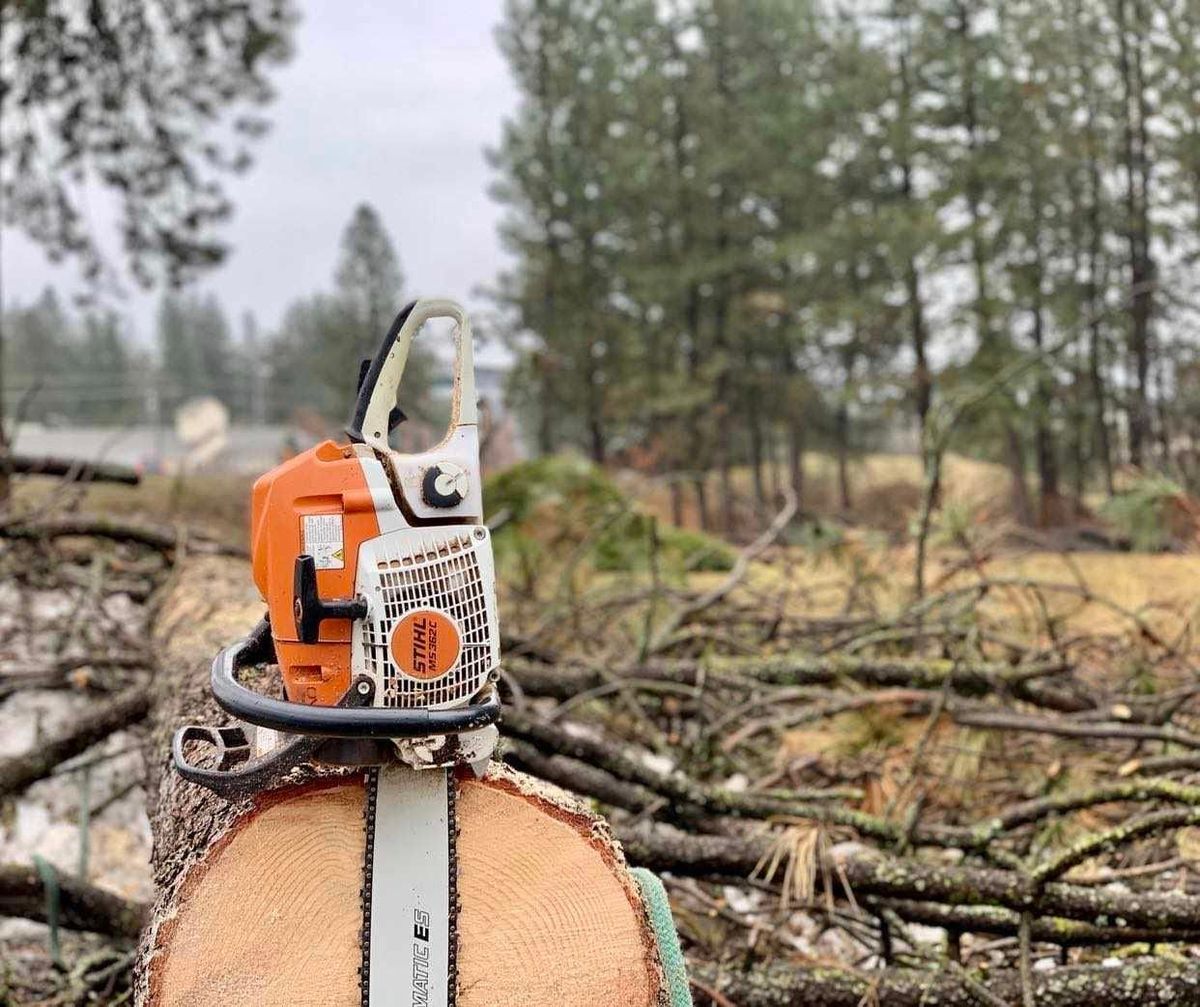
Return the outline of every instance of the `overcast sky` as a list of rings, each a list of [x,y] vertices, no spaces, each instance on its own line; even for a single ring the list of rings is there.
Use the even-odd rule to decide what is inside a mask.
[[[232,247],[228,259],[200,285],[218,293],[235,326],[244,310],[253,310],[262,328],[273,330],[291,299],[331,287],[340,234],[356,203],[368,200],[380,213],[398,250],[409,295],[451,296],[478,310],[486,305],[475,289],[492,281],[504,261],[495,229],[501,210],[486,194],[493,177],[483,151],[498,142],[502,119],[516,106],[515,90],[492,34],[502,11],[500,0],[369,2],[304,2],[292,61],[273,73],[278,98],[267,109],[273,128],[258,145],[256,165],[247,176],[227,182],[236,210],[222,233]],[[0,248],[5,301],[29,301],[48,283],[67,293],[79,288],[78,274],[72,267],[55,267],[21,235],[5,230]],[[152,339],[156,294],[136,294],[123,302],[141,342]],[[107,215],[102,200],[90,209],[102,226]]]

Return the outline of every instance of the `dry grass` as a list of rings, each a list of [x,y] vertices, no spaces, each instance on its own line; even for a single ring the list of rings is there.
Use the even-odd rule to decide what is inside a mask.
[[[805,459],[805,510],[811,514],[843,517],[863,525],[896,533],[906,531],[915,514],[921,499],[922,476],[921,461],[916,455],[868,454],[853,459],[849,471],[851,507],[847,513],[841,509],[836,459],[831,455],[811,453]],[[988,510],[1008,500],[1010,483],[1007,472],[999,465],[952,454],[946,458],[943,482],[944,503]],[[622,487],[662,521],[671,520],[671,498],[668,486],[661,480],[627,472],[622,478]],[[734,468],[731,480],[735,494],[745,501],[754,499],[753,476],[749,467]],[[700,521],[691,485],[684,487],[684,527],[699,528]],[[718,488],[716,476],[710,476],[707,483],[711,509],[715,510]],[[781,468],[774,476],[768,471],[763,478],[768,489],[787,477]]]
[[[1130,635],[1135,628],[1127,613],[1134,613],[1159,633],[1171,639],[1200,615],[1200,558],[1188,555],[1105,552],[1064,553],[1038,550],[999,550],[964,570],[964,552],[956,548],[935,549],[930,560],[930,593],[950,591],[985,578],[1002,582],[982,603],[987,613],[1009,624],[1012,631],[1021,636],[1045,621],[1041,603],[1050,615],[1060,618],[1063,631],[1103,635]],[[855,582],[881,615],[901,610],[912,601],[914,549],[910,543],[890,545],[871,533],[853,532],[825,551],[815,552],[807,546],[790,546],[752,569],[745,591],[759,597],[786,591],[793,597],[789,609],[797,616],[820,619],[842,613],[848,588]],[[696,578],[696,586],[704,587],[718,579],[708,575]],[[1080,591],[1102,600],[1087,600]]]
[[[1149,622],[1168,634],[1180,628],[1181,616],[1196,615],[1200,598],[1200,558],[1188,555],[1121,553],[1079,553],[1067,555],[1059,553],[1032,552],[998,557],[987,566],[993,575],[1023,578],[1044,582],[1067,584],[1081,582],[1097,595],[1128,611],[1144,614]],[[1117,632],[1128,622],[1109,606],[1091,603],[1081,606],[1062,596],[1054,604],[1072,612],[1069,624],[1074,631],[1102,634]]]
[[[963,552],[955,548],[940,548],[932,554],[929,582],[939,591],[963,584],[981,572],[991,577],[1021,579],[1062,585],[1081,584],[1123,609],[1144,614],[1151,626],[1171,635],[1200,607],[1200,562],[1193,556],[1102,552],[1064,554],[1046,551],[995,550],[977,572],[961,572]],[[910,600],[914,553],[910,542],[887,541],[874,531],[851,530],[818,550],[809,545],[787,547],[785,564],[778,554],[753,568],[747,587],[757,594],[786,590],[793,596],[792,608],[809,617],[836,616],[844,604],[847,584],[856,579],[881,611],[897,610]],[[19,506],[35,510],[62,503],[64,493],[77,494],[82,510],[156,522],[181,520],[235,544],[247,544],[250,477],[204,474],[181,480],[166,476],[147,476],[137,488],[102,484],[65,488],[55,479],[30,478],[17,481]],[[868,455],[854,462],[852,476],[862,508],[875,514],[868,527],[892,533],[907,527],[919,495],[920,465],[916,456]],[[952,455],[947,459],[944,501],[948,507],[959,506],[984,514],[1007,496],[1008,476],[1001,466]],[[1045,596],[1051,613],[1063,615],[1071,631],[1107,634],[1129,632],[1129,620],[1109,606],[1083,602],[1064,592]],[[669,521],[670,495],[661,482],[626,472],[620,482],[646,508]],[[836,485],[836,462],[831,456],[810,455],[805,467],[814,510],[826,494],[831,501]],[[1007,611],[1017,625],[1028,615],[1028,599],[1017,600],[1014,592],[1001,592],[984,604]],[[751,475],[747,468],[734,472],[737,491],[750,491]],[[694,574],[694,587],[705,588],[719,581],[723,574]],[[613,577],[598,577],[596,582],[612,588]]]

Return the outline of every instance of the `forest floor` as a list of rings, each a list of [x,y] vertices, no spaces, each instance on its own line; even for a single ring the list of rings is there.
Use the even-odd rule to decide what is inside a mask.
[[[589,561],[590,538],[564,514],[561,535],[512,523],[520,548],[500,563],[509,702],[507,760],[589,797],[627,834],[630,858],[664,870],[700,1001],[749,1006],[771,1002],[743,972],[747,964],[809,976],[816,965],[844,970],[847,1002],[903,1003],[909,972],[934,985],[962,973],[953,990],[924,989],[925,1003],[949,1002],[983,982],[979,1003],[1016,1003],[1058,969],[1128,969],[1122,981],[1199,970],[1200,909],[1180,910],[1173,896],[1200,894],[1200,647],[1195,638],[1200,556],[1053,550],[1037,537],[1023,539],[995,508],[1003,473],[964,459],[952,464],[945,504],[966,514],[936,541],[924,595],[912,596],[913,544],[899,531],[909,519],[766,537],[746,549],[731,569],[702,573],[672,566],[666,553],[618,570]],[[192,536],[244,547],[247,483],[236,479],[146,480],[141,487],[69,487],[37,478],[21,483],[16,514],[0,542],[0,773],[93,709],[137,689],[154,667],[145,647],[154,598]],[[137,716],[29,783],[0,791],[0,865],[29,864],[35,856],[138,904],[152,895]],[[64,970],[53,968],[43,923],[0,919],[0,1003],[122,1003],[124,949],[96,938],[62,933]],[[188,530],[181,546],[154,548],[104,537],[14,537],[11,528],[48,526],[69,512]],[[855,471],[860,495],[909,501],[916,462],[879,458]],[[725,846],[703,865],[636,837],[650,822]],[[619,806],[591,791],[573,759],[595,764],[630,796]],[[668,497],[638,476],[624,477],[643,511],[661,516]],[[1129,920],[1116,916],[1136,895],[1152,908]],[[885,857],[890,881],[871,873],[872,857]],[[1011,899],[999,888],[1028,884],[1029,892]],[[520,565],[532,555],[536,578]]]

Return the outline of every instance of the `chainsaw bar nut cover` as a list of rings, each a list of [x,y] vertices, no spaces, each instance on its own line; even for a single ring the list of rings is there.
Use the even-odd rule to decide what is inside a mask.
[[[469,486],[467,472],[461,465],[447,461],[440,461],[426,469],[422,483],[422,494],[426,502],[431,506],[441,508],[452,508],[458,506],[466,497]]]

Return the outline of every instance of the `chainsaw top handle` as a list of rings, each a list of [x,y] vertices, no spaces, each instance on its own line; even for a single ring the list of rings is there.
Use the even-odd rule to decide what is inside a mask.
[[[447,438],[459,427],[477,425],[472,338],[469,321],[463,309],[455,302],[445,299],[421,299],[409,303],[395,318],[377,354],[371,361],[361,383],[347,433],[353,441],[366,444],[378,450],[387,450],[391,418],[397,403],[397,395],[414,338],[425,322],[444,317],[453,321],[456,343],[451,410]]]

